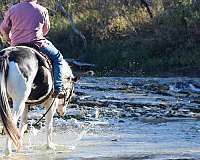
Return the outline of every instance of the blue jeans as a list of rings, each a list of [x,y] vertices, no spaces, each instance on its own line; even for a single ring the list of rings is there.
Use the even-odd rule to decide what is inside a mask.
[[[63,75],[62,71],[63,63],[63,57],[59,50],[49,41],[47,39],[44,43],[44,45],[40,48],[41,52],[45,53],[50,59],[52,63],[53,67],[54,75],[54,91],[56,91],[60,92],[62,89],[62,79]]]

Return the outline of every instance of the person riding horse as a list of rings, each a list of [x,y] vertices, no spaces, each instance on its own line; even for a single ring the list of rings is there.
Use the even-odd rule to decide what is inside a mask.
[[[76,79],[73,75],[72,71],[67,62],[63,58],[63,68],[62,66],[63,73],[62,86],[65,97],[61,99],[55,97],[50,96],[52,92],[53,86],[53,80],[50,65],[42,62],[46,62],[39,58],[38,55],[40,55],[37,50],[26,46],[13,46],[0,50],[0,119],[7,137],[6,145],[4,150],[6,155],[12,154],[12,143],[18,151],[23,144],[23,136],[26,129],[27,131],[28,121],[28,112],[30,107],[39,104],[45,108],[46,108],[46,112],[33,126],[37,125],[45,116],[45,123],[47,134],[47,148],[55,150],[55,146],[52,139],[53,123],[53,118],[56,110],[60,116],[64,116],[66,109],[67,105],[72,97],[73,96],[74,86]],[[19,126],[18,123],[18,119],[19,121]]]
[[[47,55],[50,59],[52,63],[53,67],[54,81],[54,91],[52,95],[52,97],[64,98],[64,94],[62,90],[62,80],[63,72],[62,74],[63,61],[63,57],[59,50],[48,40],[45,37],[49,31],[50,27],[50,23],[49,19],[48,10],[44,7],[38,4],[36,0],[21,0],[21,2],[12,6],[8,10],[5,14],[4,19],[0,26],[0,34],[12,45],[10,46],[15,46],[23,44],[29,44],[34,45],[38,47],[40,51]]]

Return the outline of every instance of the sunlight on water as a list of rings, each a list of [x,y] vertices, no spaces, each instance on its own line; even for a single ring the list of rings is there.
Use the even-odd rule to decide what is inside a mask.
[[[78,89],[81,94],[80,99],[77,98],[77,104],[73,104],[71,109],[70,116],[65,119],[54,117],[54,126],[53,139],[56,149],[54,150],[47,149],[46,142],[46,129],[42,124],[40,130],[32,126],[36,120],[30,121],[29,133],[25,133],[24,144],[20,152],[16,153],[15,150],[9,157],[5,157],[3,151],[5,143],[5,136],[0,135],[0,159],[10,160],[18,160],[69,159],[107,159],[108,157],[119,160],[127,159],[150,160],[176,160],[180,159],[189,160],[200,160],[200,121],[197,117],[199,113],[199,93],[200,84],[195,82],[200,82],[200,80],[187,80],[187,83],[175,78],[171,79],[121,78],[107,78],[84,79]],[[37,114],[37,119],[41,117],[42,110],[37,110],[32,116],[33,119]],[[196,88],[194,89],[189,85],[194,84]]]
[[[65,128],[55,128],[54,139],[56,143],[55,145],[56,149],[55,150],[51,150],[47,149],[46,142],[46,129],[47,128],[43,127],[39,130],[34,127],[31,122],[31,124],[30,129],[28,133],[25,134],[24,141],[24,145],[22,149],[21,149],[19,153],[17,153],[14,151],[12,155],[8,156],[9,157],[4,156],[3,149],[1,149],[0,155],[0,159],[19,159],[19,160],[36,158],[41,159],[39,158],[44,159],[41,157],[46,156],[49,160],[50,156],[51,158],[59,156],[64,157],[74,150],[75,150],[77,145],[79,145],[79,144],[81,140],[84,136],[89,131],[92,124],[87,123],[82,126],[80,127],[82,128],[71,128],[68,130]],[[3,142],[0,147],[3,148],[3,144],[5,144],[5,136],[0,136],[0,141]]]
[[[200,157],[200,144],[198,143],[200,140],[200,126],[198,121],[191,120],[177,121],[171,121],[163,123],[155,123],[135,121],[128,121],[124,123],[118,123],[117,120],[98,120],[94,121],[90,121],[82,123],[77,121],[76,127],[72,127],[68,125],[60,127],[60,126],[55,127],[54,138],[56,149],[54,150],[48,150],[46,147],[46,136],[45,127],[39,130],[35,129],[34,127],[25,134],[24,146],[19,153],[14,153],[8,157],[3,156],[3,146],[5,143],[5,136],[0,136],[1,146],[1,159],[25,160],[26,159],[51,159],[68,158],[75,159],[78,157],[86,158],[99,157],[110,157],[129,156],[134,158],[162,160],[172,158],[196,158]]]

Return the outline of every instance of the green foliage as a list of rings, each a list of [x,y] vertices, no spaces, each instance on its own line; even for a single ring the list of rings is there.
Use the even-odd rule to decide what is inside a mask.
[[[87,46],[84,47],[82,39],[78,35],[74,33],[70,24],[66,17],[62,16],[58,10],[55,11],[55,0],[50,1],[43,1],[43,3],[49,10],[51,15],[51,31],[48,36],[61,51],[65,57],[72,58],[78,58],[87,62],[96,64],[98,72],[104,75],[111,74],[116,75],[120,74],[127,75],[153,75],[172,74],[179,75],[197,73],[193,71],[200,67],[200,48],[199,44],[200,40],[200,1],[196,0],[174,0],[170,1],[164,0],[153,0],[154,19],[150,18],[145,7],[140,5],[140,0],[133,1],[129,0],[78,0],[62,1],[63,4],[67,12],[72,15],[76,27],[85,35],[87,42]],[[5,4],[0,6],[0,9],[6,8]]]

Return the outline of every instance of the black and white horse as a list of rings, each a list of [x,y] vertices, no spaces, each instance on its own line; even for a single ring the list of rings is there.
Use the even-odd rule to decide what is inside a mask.
[[[0,114],[4,130],[7,136],[7,140],[5,150],[6,155],[12,152],[11,144],[13,143],[17,150],[22,146],[23,138],[24,133],[27,127],[27,119],[28,109],[30,105],[43,104],[48,111],[46,115],[45,114],[47,133],[47,147],[54,149],[54,145],[52,141],[53,120],[53,116],[56,111],[61,115],[64,115],[66,108],[66,106],[73,93],[74,87],[74,77],[68,63],[64,61],[64,65],[63,70],[64,74],[63,79],[63,88],[66,92],[66,96],[65,99],[52,98],[51,95],[53,86],[53,82],[51,72],[46,64],[43,64],[47,62],[44,60],[41,66],[41,59],[37,51],[29,47],[21,46],[14,47],[9,47],[0,51]],[[19,128],[17,127],[17,123],[20,118]],[[11,110],[11,104],[13,107]],[[11,102],[9,101],[11,98]]]

